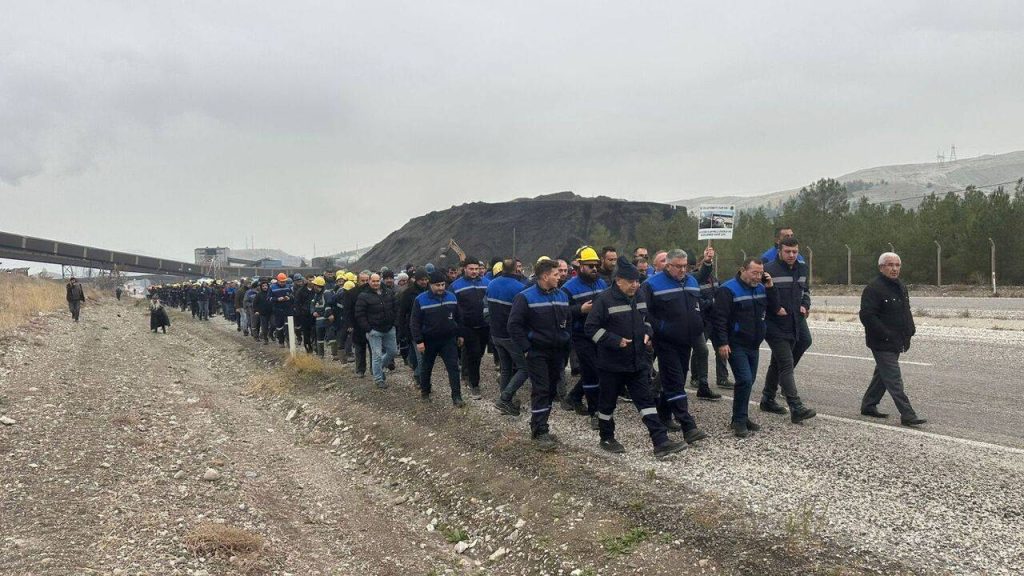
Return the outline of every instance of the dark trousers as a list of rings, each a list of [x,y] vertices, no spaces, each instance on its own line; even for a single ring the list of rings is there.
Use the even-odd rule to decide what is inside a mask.
[[[79,320],[81,305],[81,300],[68,301],[70,311],[73,319],[77,323]]]
[[[720,383],[728,379],[728,364],[723,360],[712,350],[710,352],[706,344],[694,347],[691,354],[691,358],[690,367],[692,378],[702,385],[709,383],[709,374],[710,368],[709,364],[710,356],[714,355],[715,361],[715,366],[716,382]]]
[[[737,423],[746,423],[748,418],[749,403],[753,382],[756,376],[759,358],[759,347],[749,348],[738,346],[730,346],[731,352],[728,360],[735,378],[735,384],[733,405],[732,422]]]
[[[273,337],[281,344],[285,343],[287,336],[287,319],[288,315],[287,310],[280,310],[274,309],[272,317],[272,323]]]
[[[464,334],[463,360],[464,364],[463,369],[467,381],[470,387],[477,388],[480,382],[480,371],[481,361],[486,349],[489,338],[489,327],[481,327],[477,328],[468,328],[464,329]]]
[[[900,353],[872,350],[876,365],[871,382],[863,397],[861,407],[862,411],[874,410],[884,395],[888,391],[903,419],[915,418],[916,414],[904,390],[899,359]]]
[[[510,338],[494,338],[494,344],[499,358],[499,383],[501,391],[501,398],[508,401],[512,401],[518,391],[528,378],[529,374],[526,358],[517,348]]]
[[[615,435],[615,423],[613,415],[619,396],[624,389],[628,389],[632,400],[641,417],[643,424],[647,427],[653,444],[657,446],[667,441],[667,429],[659,417],[650,383],[650,373],[647,369],[635,372],[600,372],[600,388],[598,404],[599,433],[602,440],[613,439]]]
[[[356,364],[355,370],[359,374],[365,374],[367,366],[367,353],[368,343],[366,334],[357,327],[353,331],[351,335],[352,346]]]
[[[574,404],[580,403],[585,396],[588,414],[593,415],[597,410],[600,385],[600,376],[597,366],[598,349],[594,342],[587,337],[573,336],[573,348],[577,361],[580,377],[576,384],[568,393],[568,400]]]
[[[295,316],[295,331],[297,340],[296,345],[303,345],[307,352],[314,352],[315,319],[310,316]]]
[[[432,391],[432,372],[436,360],[440,355],[447,372],[453,401],[461,398],[461,389],[458,358],[459,354],[455,336],[438,340],[425,340],[425,349],[420,360],[419,368],[420,372],[420,387],[422,393],[429,395]]]
[[[527,354],[527,365],[531,386],[531,415],[530,424],[532,437],[536,437],[548,432],[548,419],[550,414],[552,403],[556,396],[556,388],[564,368],[568,350],[548,349],[534,349]]]
[[[658,413],[663,420],[669,420],[673,415],[680,424],[685,432],[696,427],[695,421],[688,411],[688,396],[685,390],[686,377],[690,359],[691,347],[665,343],[655,342],[655,351],[658,361],[661,390],[657,400]]]
[[[272,317],[266,314],[262,314],[258,317],[259,321],[259,328],[255,336],[258,340],[262,337],[263,342],[269,342],[272,323]]]
[[[812,338],[806,320],[802,318],[798,321],[799,334],[796,342],[790,342],[791,346],[792,366],[788,368],[790,372],[790,376],[804,354],[810,347],[812,343]],[[780,358],[777,362],[775,348],[769,340],[768,345],[772,348],[772,357],[765,376],[765,397],[774,400],[774,396],[780,385],[781,371],[784,367],[778,363],[786,358]],[[785,388],[786,384],[782,382],[784,394],[788,394]],[[792,390],[795,392],[795,382]],[[767,395],[770,390],[771,396]]]
[[[767,341],[772,352],[770,364],[766,374],[761,403],[774,403],[776,394],[780,386],[788,404],[792,409],[802,405],[795,382],[794,370],[796,365],[810,344],[774,338]]]

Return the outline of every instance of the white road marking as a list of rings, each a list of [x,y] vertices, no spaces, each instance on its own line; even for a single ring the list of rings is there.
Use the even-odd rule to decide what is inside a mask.
[[[986,442],[928,432],[920,429],[886,424],[847,417],[824,414],[819,412],[816,417],[822,419],[855,424],[893,432],[915,435],[939,440],[943,440],[973,447],[1024,455],[1024,449]],[[759,401],[749,401],[750,406],[759,406]],[[733,397],[723,394],[722,398],[732,401]]]
[[[874,358],[857,356],[821,353],[806,351],[804,355],[810,355],[848,359],[870,361],[874,362]],[[933,363],[916,362],[912,361],[900,360],[900,364],[904,364],[922,366],[933,366]],[[766,352],[771,352],[770,348],[761,347],[759,351]]]

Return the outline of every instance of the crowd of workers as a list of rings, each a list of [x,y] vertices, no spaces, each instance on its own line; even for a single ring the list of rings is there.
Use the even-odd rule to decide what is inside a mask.
[[[557,448],[558,440],[549,430],[549,415],[555,405],[588,418],[604,449],[618,454],[626,449],[616,440],[614,412],[621,397],[633,403],[659,457],[677,452],[707,436],[696,424],[685,385],[688,376],[699,400],[720,401],[719,389],[733,389],[731,431],[743,438],[761,429],[747,411],[763,341],[772,349],[759,404],[761,412],[787,415],[796,425],[817,415],[799,398],[794,369],[813,342],[807,321],[811,305],[809,275],[791,228],[779,228],[773,246],[760,258],[746,258],[735,275],[721,283],[714,273],[714,250],[710,245],[694,258],[682,249],[659,251],[651,258],[645,248],[636,248],[631,258],[620,257],[614,247],[581,247],[571,262],[540,257],[528,278],[518,258],[494,259],[488,263],[466,256],[459,267],[407,266],[397,274],[387,268],[356,273],[343,270],[316,275],[186,283],[150,287],[151,310],[161,317],[150,326],[166,330],[165,306],[191,311],[192,317],[203,322],[218,314],[235,324],[237,331],[267,345],[286,346],[292,317],[295,343],[308,353],[350,364],[360,379],[369,371],[378,387],[385,388],[398,358],[411,369],[422,401],[431,402],[436,361],[444,364],[452,404],[463,408],[463,383],[471,397],[481,399],[481,365],[489,350],[499,371],[495,406],[503,415],[520,416],[519,389],[529,380],[529,424],[534,444],[543,451]],[[876,406],[888,390],[906,426],[922,425],[903,390],[898,356],[909,349],[914,327],[906,288],[899,279],[900,256],[888,252],[879,257],[879,276],[864,289],[860,317],[877,366],[860,408],[863,415],[885,419]],[[710,339],[715,361],[715,386],[710,385]],[[669,432],[682,432],[682,439],[672,439]]]

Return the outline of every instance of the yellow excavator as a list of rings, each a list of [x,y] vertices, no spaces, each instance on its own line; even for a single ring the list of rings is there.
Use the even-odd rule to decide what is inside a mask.
[[[454,239],[450,238],[444,250],[451,249],[459,258],[460,263],[465,260],[466,254]],[[443,250],[442,253],[443,256]]]

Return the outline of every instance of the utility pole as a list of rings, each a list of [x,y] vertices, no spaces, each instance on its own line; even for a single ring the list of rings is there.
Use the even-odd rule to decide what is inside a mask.
[[[809,246],[807,246],[808,252],[808,277],[807,281],[809,286],[813,281],[813,249]]]
[[[852,250],[848,244],[844,244],[847,250],[848,254],[847,262],[847,266],[848,286],[852,286]]]
[[[940,243],[936,239],[933,241],[937,247],[937,286],[940,287],[942,286],[942,272],[941,265],[942,248]]]

